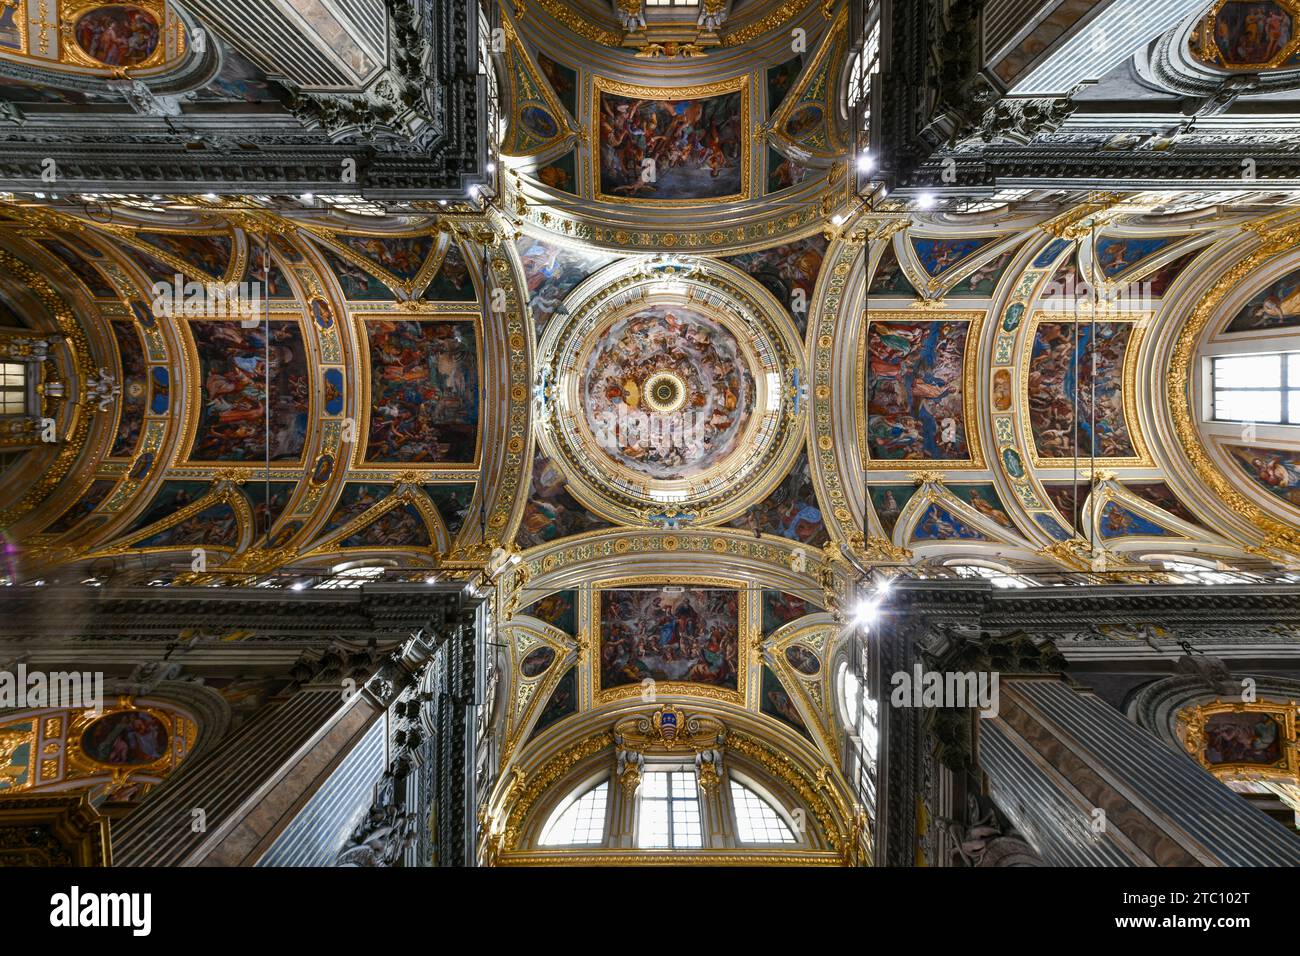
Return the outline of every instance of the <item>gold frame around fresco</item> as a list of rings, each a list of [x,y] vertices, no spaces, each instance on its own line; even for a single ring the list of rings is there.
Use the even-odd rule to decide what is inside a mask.
[[[1278,69],[1294,56],[1298,49],[1295,35],[1285,44],[1280,51],[1266,63],[1238,64],[1229,64],[1225,62],[1212,62],[1204,60],[1195,53],[1192,43],[1192,34],[1199,30],[1208,31],[1210,37],[1214,38],[1216,21],[1220,12],[1231,0],[1218,0],[1215,4],[1199,18],[1192,32],[1188,34],[1186,55],[1195,62],[1206,67],[1232,73],[1255,72]],[[1293,0],[1278,0],[1278,5],[1294,17],[1300,16],[1300,5]],[[1223,52],[1215,39],[1214,44],[1222,59]]]
[[[1220,698],[1212,703],[1194,706],[1178,713],[1177,718],[1184,731],[1183,744],[1189,754],[1204,768],[1217,776],[1258,776],[1290,780],[1300,784],[1300,749],[1297,745],[1297,702],[1266,701],[1260,700],[1252,703],[1224,701]],[[1204,756],[1204,729],[1210,717],[1229,713],[1258,713],[1280,718],[1281,722],[1280,758],[1276,763],[1267,765],[1251,763],[1210,763]]]
[[[90,772],[107,772],[112,774],[115,780],[124,780],[134,774],[162,775],[175,769],[191,752],[198,730],[187,717],[154,706],[137,704],[133,697],[121,697],[115,706],[106,707],[102,715],[96,715],[91,711],[85,711],[71,719],[66,740],[69,762],[72,767]],[[165,727],[168,733],[167,752],[150,764],[120,765],[104,763],[86,754],[82,746],[82,738],[91,725],[116,714],[140,711],[153,717]],[[175,742],[178,736],[185,741],[185,753],[178,760],[175,750]]]
[[[612,702],[639,697],[643,691],[640,683],[605,689],[601,688],[601,595],[603,591],[650,585],[661,587],[686,587],[736,590],[738,595],[737,689],[732,690],[689,681],[655,681],[656,694],[694,697],[726,702],[745,708],[748,694],[749,660],[754,651],[756,634],[751,617],[753,602],[746,582],[737,578],[691,575],[667,577],[662,574],[596,580],[591,584],[589,606],[584,628],[580,622],[579,645],[587,650],[588,672],[588,690],[593,709]]]
[[[864,321],[855,380],[865,386],[858,391],[860,445],[864,468],[869,471],[902,471],[923,469],[962,471],[982,470],[986,467],[979,430],[979,412],[976,401],[977,385],[977,365],[981,334],[987,314],[981,310],[958,310],[930,311],[893,309],[870,312]],[[963,411],[967,443],[970,454],[969,459],[875,459],[870,457],[869,420],[869,401],[865,393],[868,354],[867,343],[871,325],[876,322],[910,323],[945,322],[964,321],[968,323],[962,371]]]
[[[164,0],[130,0],[130,3],[114,4],[105,0],[61,0],[58,16],[58,28],[60,43],[60,62],[106,71],[125,76],[134,71],[152,70],[168,63],[169,4]],[[143,61],[127,66],[112,66],[95,59],[81,48],[75,37],[76,22],[85,14],[96,8],[115,5],[135,6],[154,16],[158,25],[158,42],[153,53]],[[177,30],[177,58],[185,52],[185,30]]]
[[[483,457],[484,427],[482,408],[488,397],[485,387],[484,350],[484,331],[481,314],[469,311],[441,313],[415,312],[377,312],[348,310],[352,319],[355,343],[364,371],[359,397],[357,439],[349,457],[349,469],[359,475],[375,470],[390,472],[421,471],[477,474]],[[480,410],[477,423],[474,459],[469,462],[453,462],[365,461],[370,435],[372,377],[369,373],[371,362],[369,337],[365,335],[365,323],[374,321],[455,322],[471,321],[474,327]]]
[[[1033,349],[1039,326],[1046,321],[1080,324],[1090,324],[1094,318],[1092,314],[1058,313],[1036,310],[1028,317],[1021,353],[1021,376],[1018,382],[1013,378],[1013,385],[1017,390],[1022,445],[1029,453],[1034,468],[1069,468],[1072,462],[1094,462],[1107,468],[1156,468],[1145,440],[1137,407],[1137,374],[1140,354],[1151,312],[1100,312],[1095,317],[1098,322],[1128,323],[1133,326],[1125,352],[1122,372],[1123,412],[1136,455],[1128,457],[1095,457],[1080,453],[1078,457],[1044,458],[1039,455],[1029,412],[1028,381]]]
[[[590,112],[590,128],[593,139],[590,161],[586,165],[586,193],[596,201],[650,208],[680,208],[741,201],[753,198],[752,141],[742,140],[740,193],[725,196],[683,199],[642,199],[613,196],[600,191],[600,152],[602,145],[599,139],[602,93],[651,100],[678,101],[716,96],[739,91],[741,102],[740,126],[747,135],[750,131],[750,76],[744,75],[725,81],[680,88],[644,87],[594,75]]]

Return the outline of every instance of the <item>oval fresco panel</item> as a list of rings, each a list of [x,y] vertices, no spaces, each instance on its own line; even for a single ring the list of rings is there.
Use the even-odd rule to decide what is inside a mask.
[[[109,66],[132,66],[148,60],[157,49],[160,38],[160,28],[157,18],[148,11],[135,6],[111,5],[95,8],[85,13],[75,22],[74,33],[78,46],[90,57]]]
[[[136,766],[152,764],[167,754],[169,734],[166,726],[156,717],[146,711],[132,710],[109,714],[95,721],[83,732],[80,743],[83,753],[90,759],[98,763],[116,766]]]
[[[788,663],[799,673],[810,676],[815,675],[820,669],[820,663],[816,655],[810,650],[802,645],[795,644],[786,649],[785,656]]]
[[[530,652],[524,659],[520,668],[524,677],[535,677],[542,673],[549,668],[555,657],[555,651],[549,647],[539,647]]]

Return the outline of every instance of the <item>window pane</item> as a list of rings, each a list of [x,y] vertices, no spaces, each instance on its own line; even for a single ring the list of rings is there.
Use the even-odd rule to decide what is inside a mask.
[[[599,844],[604,840],[606,802],[608,794],[608,783],[604,781],[567,807],[559,817],[548,826],[540,842],[545,845]]]
[[[1281,391],[1227,391],[1215,390],[1214,418],[1221,420],[1264,422],[1281,422]]]
[[[674,798],[691,797],[695,797],[696,785],[693,774],[683,773],[672,773],[672,790]]]
[[[769,804],[750,789],[732,780],[731,788],[737,823],[737,836],[742,842],[755,843],[791,843],[796,842],[793,834],[782,818]]]
[[[668,780],[669,774],[661,772],[651,772],[643,775],[641,783],[641,793],[644,798],[662,798],[668,796]]]
[[[668,824],[668,802],[664,800],[647,799],[643,797],[640,804],[637,845],[644,848],[666,848],[670,846]]]
[[[1287,391],[1288,413],[1288,422],[1291,424],[1300,424],[1300,390],[1292,391]]]
[[[1288,371],[1288,383],[1291,388],[1300,388],[1300,353],[1287,353]]]
[[[1251,355],[1218,357],[1214,359],[1214,382],[1216,389],[1227,388],[1267,388],[1280,386],[1281,358],[1276,353],[1263,355]]]

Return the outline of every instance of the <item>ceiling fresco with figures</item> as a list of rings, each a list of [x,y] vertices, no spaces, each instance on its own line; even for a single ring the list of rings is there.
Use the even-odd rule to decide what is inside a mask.
[[[1295,567],[1300,560],[1300,441],[1291,425],[1217,418],[1209,363],[1220,357],[1300,351],[1300,219],[1290,197],[1259,189],[1201,203],[1187,194],[1033,189],[957,209],[856,194],[844,78],[850,61],[847,15],[833,3],[734,2],[729,30],[628,29],[610,4],[505,4],[495,145],[502,180],[497,205],[415,203],[379,216],[362,207],[195,196],[54,204],[11,193],[0,207],[0,337],[7,361],[27,360],[38,381],[39,414],[0,420],[6,576],[136,574],[177,585],[335,574],[359,568],[430,581],[486,568],[498,585],[505,764],[553,754],[643,702],[644,689],[764,728],[813,766],[843,747],[835,686],[853,585],[867,574],[1083,576],[1090,580],[1159,580],[1177,561],[1210,568]],[[1270,13],[1270,39],[1252,32],[1257,7],[1291,11],[1287,4],[1216,4],[1189,49],[1205,64],[1289,63],[1295,41]],[[155,47],[138,19],[119,50],[83,18],[69,68],[94,70],[82,57],[166,63],[168,4],[139,5],[159,28]],[[268,81],[252,66],[203,93],[252,100]]]

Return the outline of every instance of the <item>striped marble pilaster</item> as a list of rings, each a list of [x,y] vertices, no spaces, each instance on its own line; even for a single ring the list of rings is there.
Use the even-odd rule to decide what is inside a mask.
[[[188,766],[112,832],[115,864],[128,866],[215,865],[248,865],[264,852],[381,712],[361,694],[345,702],[338,687],[302,690],[283,702],[266,707],[215,748]],[[196,810],[202,810],[203,829],[195,833]]]
[[[1000,683],[1000,708],[996,717],[976,719],[980,766],[988,776],[990,796],[1050,864],[1075,866],[1300,866],[1300,839],[1233,792],[1187,756],[1176,751],[1087,691],[1077,691],[1058,678],[1003,678]]]
[[[256,866],[328,866],[332,864],[359,817],[366,812],[372,801],[374,784],[384,772],[386,721],[376,719],[362,739],[279,835],[258,862]]]

